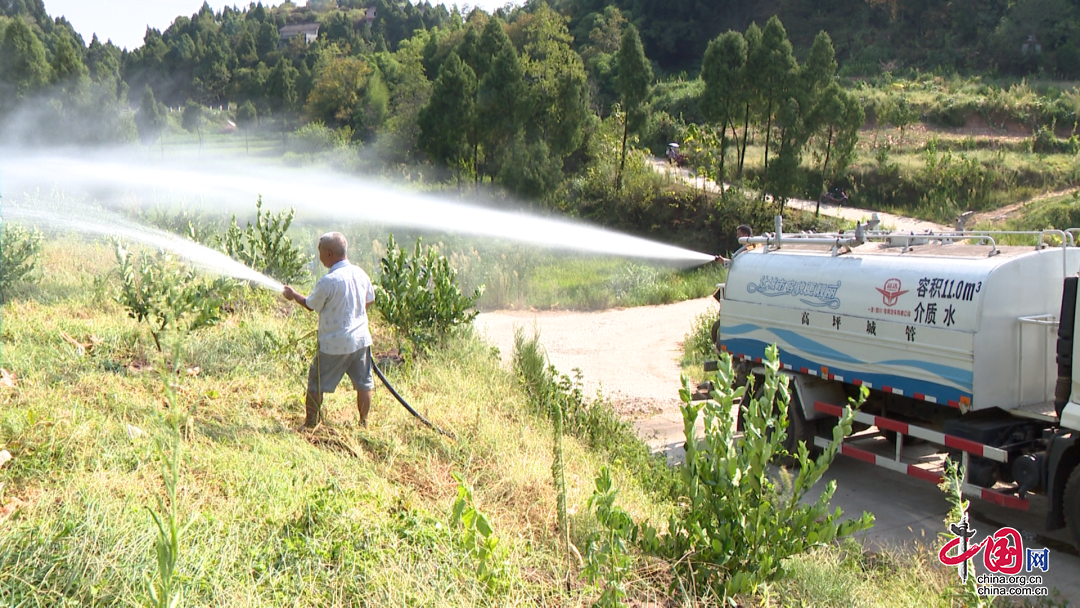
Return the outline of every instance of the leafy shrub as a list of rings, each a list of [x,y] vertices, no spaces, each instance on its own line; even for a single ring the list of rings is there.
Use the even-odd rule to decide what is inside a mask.
[[[837,485],[831,480],[815,502],[803,502],[804,496],[829,467],[844,436],[850,434],[854,411],[850,405],[833,430],[832,443],[816,460],[811,458],[809,448],[801,441],[795,455],[783,447],[788,433],[788,378],[779,372],[778,349],[774,346],[767,349],[764,379],[757,396],[746,399],[747,386],[735,386],[735,374],[729,354],[722,355],[711,400],[694,404],[687,376],[680,391],[686,441],[686,461],[680,472],[686,506],[678,516],[672,516],[663,535],[646,523],[638,529],[641,546],[676,563],[676,570],[686,575],[699,590],[716,589],[730,595],[753,591],[760,583],[781,577],[783,559],[872,526],[873,517],[869,512],[854,520],[840,521],[841,510],[829,511],[829,503]],[[770,464],[778,457],[794,457],[799,471],[777,474]],[[703,413],[706,438],[699,444],[695,434],[695,425]],[[740,410],[743,418],[743,435],[736,439],[734,418]]]
[[[1075,134],[1068,139],[1061,139],[1056,136],[1055,132],[1056,120],[1047,125],[1040,125],[1034,130],[1030,143],[1031,152],[1038,154],[1076,154],[1080,149],[1080,141]]]
[[[699,365],[706,359],[715,356],[716,351],[712,336],[713,325],[718,321],[718,314],[714,312],[706,312],[695,318],[691,330],[684,339],[684,346],[683,365]]]
[[[472,321],[478,313],[473,309],[484,288],[479,286],[471,295],[463,295],[457,283],[457,273],[445,257],[429,247],[425,251],[419,238],[411,256],[404,248],[399,248],[390,234],[386,253],[380,262],[381,272],[376,285],[376,305],[388,323],[417,345],[428,345],[442,340],[454,328]]]
[[[586,562],[584,573],[590,583],[596,584],[603,579],[603,590],[599,599],[594,605],[606,607],[622,606],[622,600],[627,596],[623,581],[630,568],[630,559],[628,553],[628,545],[634,534],[635,524],[630,515],[615,504],[617,492],[612,481],[609,468],[604,466],[595,481],[595,489],[587,504],[590,510],[594,512],[601,529],[591,535],[587,543],[585,556]]]
[[[228,255],[256,270],[285,283],[295,282],[304,276],[305,256],[286,234],[292,222],[294,215],[294,209],[284,210],[276,214],[269,212],[263,213],[261,195],[256,203],[256,217],[255,224],[247,223],[245,229],[241,230],[237,224],[235,214],[222,241],[222,247]]]
[[[476,576],[491,591],[495,590],[505,583],[505,570],[498,540],[487,518],[475,505],[472,489],[458,472],[453,472],[453,478],[458,482],[457,497],[453,505],[450,524],[452,529],[462,528],[463,532],[460,539],[466,550],[477,562]]]
[[[948,127],[958,128],[965,126],[968,115],[977,112],[979,108],[975,100],[971,98],[967,98],[951,95],[947,96],[939,95],[937,99],[932,103],[927,114],[927,121],[932,124]]]
[[[31,281],[34,277],[33,273],[41,247],[42,234],[33,228],[29,230],[16,225],[4,223],[0,235],[0,300],[6,299],[9,288],[14,284],[21,281]]]
[[[129,317],[148,324],[151,335],[159,352],[162,348],[160,339],[163,333],[174,330],[187,332],[216,324],[222,317],[222,305],[236,287],[236,282],[226,278],[219,278],[211,281],[197,277],[194,271],[175,262],[169,255],[159,251],[155,256],[142,255],[136,268],[134,255],[118,240],[115,251],[121,277],[120,291],[114,299],[128,310]]]
[[[162,206],[155,206],[144,211],[140,214],[143,221],[166,231],[184,236],[193,241],[204,244],[211,242],[220,230],[220,223],[219,219],[197,210],[191,210],[182,206],[178,211],[173,212]]]

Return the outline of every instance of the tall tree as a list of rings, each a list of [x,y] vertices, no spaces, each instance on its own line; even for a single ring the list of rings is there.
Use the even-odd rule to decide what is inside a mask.
[[[761,92],[758,77],[758,73],[762,67],[760,63],[763,59],[759,50],[762,42],[762,32],[756,23],[751,23],[743,37],[746,43],[746,60],[740,76],[740,101],[743,106],[743,133],[738,156],[737,178],[741,179],[744,170],[746,149],[749,135],[749,127],[755,105],[760,102]]]
[[[739,93],[742,85],[740,81],[746,61],[747,42],[739,32],[729,31],[710,42],[703,59],[701,75],[705,88],[699,102],[699,106],[706,120],[718,125],[720,153],[718,179],[723,180],[725,176],[725,162],[727,143],[727,130],[730,126],[734,132],[733,120],[738,109]]]
[[[587,79],[582,58],[571,48],[572,38],[566,26],[566,19],[542,3],[532,14],[521,18],[514,24],[519,30],[522,51],[521,56],[524,78],[529,90],[528,96],[529,106],[523,124],[530,138],[539,138],[544,141],[556,164],[561,165],[563,159],[579,147],[582,141],[582,128],[588,112]]]
[[[6,27],[0,40],[0,86],[7,91],[1,91],[5,97],[17,99],[23,98],[47,84],[52,78],[52,69],[46,60],[45,47],[21,17],[15,17]]]
[[[201,127],[203,120],[203,109],[200,104],[192,100],[188,100],[184,106],[182,116],[182,127],[189,132],[193,132],[198,134],[200,149],[202,144]]]
[[[765,142],[763,176],[762,180],[763,196],[768,185],[769,157],[773,123],[779,110],[790,110],[785,105],[787,100],[795,92],[793,87],[797,85],[798,67],[792,51],[792,46],[779,19],[774,15],[767,23],[762,33],[762,39],[758,57],[754,64],[762,70],[759,74],[765,107]],[[786,116],[793,120],[799,114],[788,111]],[[793,128],[794,124],[788,124],[788,128]]]
[[[456,174],[459,187],[461,182],[461,176],[470,155],[469,136],[475,116],[476,79],[472,69],[458,58],[456,52],[452,52],[442,64],[428,104],[420,110],[417,121],[420,131],[417,144],[434,161],[450,167]]]
[[[257,121],[257,109],[251,101],[247,100],[238,107],[236,111],[236,120],[237,128],[244,133],[245,141],[245,152],[248,152],[248,139],[250,130]]]
[[[632,25],[628,25],[623,33],[617,57],[617,73],[615,81],[617,91],[621,100],[624,119],[620,162],[616,177],[615,190],[621,189],[623,171],[625,167],[627,138],[631,125],[636,130],[646,118],[645,104],[650,94],[652,79],[652,68],[645,55],[637,29]]]
[[[278,116],[281,122],[283,145],[285,142],[288,118],[290,114],[295,111],[298,102],[297,81],[299,73],[289,60],[281,58],[269,74],[266,86],[270,109],[274,114]]]
[[[135,115],[135,121],[139,137],[146,144],[150,144],[157,140],[167,123],[167,112],[165,106],[157,101],[151,88],[146,86],[143,92],[139,107]]]
[[[527,93],[523,82],[524,72],[516,50],[504,30],[499,19],[493,17],[488,22],[479,41],[478,65],[486,72],[477,74],[478,83],[476,97],[476,136],[474,140],[474,161],[477,169],[483,168],[484,172],[493,179],[498,175],[523,124],[527,110]],[[483,149],[483,162],[479,162],[476,143]],[[486,56],[488,51],[494,51],[494,55]]]

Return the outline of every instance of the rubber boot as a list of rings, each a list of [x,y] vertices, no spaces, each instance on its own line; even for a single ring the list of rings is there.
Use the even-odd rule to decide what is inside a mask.
[[[318,424],[322,397],[321,393],[316,393],[308,392],[306,396],[306,415],[304,424],[304,428],[310,429],[315,427]]]

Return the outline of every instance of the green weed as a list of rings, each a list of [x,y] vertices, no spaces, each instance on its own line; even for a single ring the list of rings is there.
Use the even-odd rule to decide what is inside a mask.
[[[764,378],[756,396],[746,399],[747,386],[735,386],[735,375],[730,356],[722,354],[711,399],[694,404],[687,376],[680,391],[686,441],[686,459],[681,471],[680,490],[687,506],[679,515],[671,517],[663,533],[645,523],[639,532],[644,549],[663,555],[700,594],[712,589],[729,596],[757,591],[761,583],[783,577],[783,560],[872,526],[873,516],[866,512],[858,519],[842,521],[840,509],[830,512],[829,504],[837,485],[830,481],[815,502],[802,502],[802,498],[821,477],[837,453],[841,440],[850,433],[854,410],[849,406],[833,431],[833,443],[815,460],[802,440],[794,454],[783,447],[788,431],[788,378],[780,373],[776,346],[767,349]],[[776,457],[793,457],[799,470],[788,474],[770,467]],[[705,416],[705,439],[699,444],[694,430],[700,414]],[[735,418],[741,410],[743,435],[735,438]]]
[[[28,282],[34,280],[34,272],[41,249],[42,234],[37,230],[25,228],[7,223],[3,223],[0,235],[0,300],[6,298],[10,287],[19,282]]]

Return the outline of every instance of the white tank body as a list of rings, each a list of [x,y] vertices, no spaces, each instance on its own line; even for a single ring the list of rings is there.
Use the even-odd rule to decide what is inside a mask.
[[[1060,310],[1063,277],[1077,273],[1080,257],[1077,248],[1000,248],[1000,254],[988,258],[989,247],[957,244],[919,246],[902,253],[902,248],[869,243],[843,255],[797,247],[767,252],[754,249],[736,257],[730,268],[721,309],[719,346],[731,354],[754,359],[763,357],[766,345],[777,343],[784,368],[967,410],[995,407],[1009,409],[1052,400],[1056,368],[1054,357],[1056,326],[1053,322]]]

